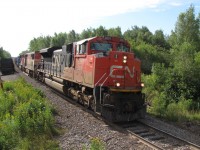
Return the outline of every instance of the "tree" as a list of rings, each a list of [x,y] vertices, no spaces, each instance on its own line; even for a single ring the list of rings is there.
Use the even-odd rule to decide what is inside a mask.
[[[67,35],[67,41],[66,39],[65,44],[71,43],[76,41],[79,40],[79,35],[77,34],[76,33],[74,30],[71,30]]]
[[[11,54],[7,51],[2,48],[4,47],[0,47],[0,58],[7,58],[11,57]]]
[[[80,39],[84,39],[89,38],[94,36],[93,30],[95,29],[89,28],[86,29],[84,29],[80,35]]]
[[[121,28],[119,26],[115,28],[110,28],[108,31],[108,36],[122,37],[122,35]]]
[[[146,26],[142,26],[142,28],[137,27],[139,26],[135,26],[133,27],[131,28],[133,29],[125,31],[124,34],[125,39],[129,40],[130,41],[134,40],[133,41],[137,44],[135,45],[139,45],[139,44],[144,42],[145,43],[152,44],[152,35],[153,35]]]
[[[56,46],[60,47],[65,44],[65,43],[67,40],[67,33],[58,33],[60,34],[54,33],[54,35],[51,39],[51,41],[50,46],[53,47],[51,46]]]
[[[95,36],[107,36],[108,35],[108,31],[104,28],[106,27],[100,26],[98,28],[94,29]]]
[[[36,51],[40,50],[44,48],[50,47],[51,37],[49,36],[41,36],[37,38],[35,38],[29,42],[29,50],[32,51]]]
[[[169,45],[166,40],[164,34],[162,30],[156,30],[153,36],[152,37],[152,44],[161,48],[168,49],[170,48]]]
[[[172,39],[175,40],[175,44],[177,44],[178,45],[183,43],[186,42],[190,43],[196,47],[196,50],[200,51],[200,47],[199,42],[200,44],[200,15],[197,17],[195,17],[195,13],[194,6],[191,5],[188,10],[184,13],[181,13],[178,18],[178,20],[175,27],[175,31],[173,36],[175,36],[176,37]]]

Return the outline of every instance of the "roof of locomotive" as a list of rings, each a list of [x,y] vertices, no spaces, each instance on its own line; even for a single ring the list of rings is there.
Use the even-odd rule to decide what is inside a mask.
[[[85,39],[75,42],[77,45],[80,45],[86,42],[90,41],[94,39],[100,40],[100,41],[102,40],[105,41],[103,40],[108,41],[120,42],[121,43],[122,42],[127,44],[128,45],[130,44],[124,39],[119,37],[111,36],[95,36],[97,37],[93,37]]]
[[[77,45],[80,45],[86,42],[95,38],[97,37],[91,37],[93,38],[89,38],[81,40],[76,42]]]
[[[52,52],[54,53],[55,54],[62,52],[62,49],[58,49]]]

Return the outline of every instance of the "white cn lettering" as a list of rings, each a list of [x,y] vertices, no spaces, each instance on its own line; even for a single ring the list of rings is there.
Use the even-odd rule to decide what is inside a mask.
[[[59,67],[60,59],[60,55],[54,55],[53,58],[53,63],[52,64],[55,68],[56,66]]]
[[[126,66],[125,69],[129,74],[132,79],[134,76],[134,68],[135,70],[134,66],[133,69],[132,73],[128,66]]]
[[[110,72],[110,76],[113,78],[124,78],[124,76],[117,75],[113,75],[113,72],[118,69],[122,69],[124,67],[122,66],[113,65],[112,67],[111,65]]]
[[[110,72],[110,76],[113,78],[125,78],[125,76],[123,75],[115,75],[112,73],[118,69],[122,69],[124,67],[122,66],[113,65],[112,67],[111,65]],[[135,77],[134,76],[134,74],[135,68],[133,67],[132,73],[128,66],[125,66],[124,70],[127,71],[131,78]]]

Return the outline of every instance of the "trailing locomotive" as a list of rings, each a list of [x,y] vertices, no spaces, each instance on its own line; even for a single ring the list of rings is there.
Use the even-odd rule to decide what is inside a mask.
[[[15,70],[13,60],[12,58],[3,58],[1,59],[0,57],[0,70],[3,75],[14,74]]]
[[[63,93],[71,97],[78,102],[100,114],[105,118],[114,122],[127,121],[131,121],[145,116],[146,110],[145,102],[144,98],[144,94],[142,94],[141,73],[141,63],[130,50],[130,45],[123,39],[115,37],[93,37],[65,45],[61,48],[55,47],[43,49],[37,52],[29,53],[21,57],[21,64],[25,64],[21,68],[27,73],[32,76]]]

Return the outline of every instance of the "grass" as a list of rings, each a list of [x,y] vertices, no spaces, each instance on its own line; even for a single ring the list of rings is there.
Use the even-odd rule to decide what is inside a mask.
[[[26,150],[31,149],[59,149],[58,143],[55,141],[53,141],[53,135],[58,134],[58,132],[54,125],[55,124],[54,119],[52,112],[52,108],[45,98],[44,94],[39,90],[34,88],[30,85],[25,82],[21,77],[19,80],[12,82],[4,82],[4,90],[0,89],[0,149],[6,150],[9,149],[22,149]]]
[[[173,102],[165,106],[164,99],[163,101],[162,96],[155,98],[152,102],[152,106],[148,108],[148,112],[151,114],[165,119],[176,122],[186,122],[188,121],[196,123],[200,123],[200,110],[198,111],[199,110],[193,111],[195,110],[190,109],[191,103],[190,105],[191,101],[189,100],[181,100],[178,102]]]
[[[95,138],[91,138],[90,141],[90,148],[89,146],[88,150],[105,150],[106,148],[105,147],[105,143],[98,138],[96,136]],[[84,150],[87,150],[86,146],[84,144],[82,149]]]

